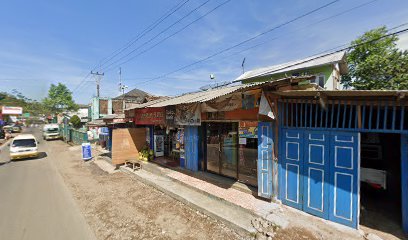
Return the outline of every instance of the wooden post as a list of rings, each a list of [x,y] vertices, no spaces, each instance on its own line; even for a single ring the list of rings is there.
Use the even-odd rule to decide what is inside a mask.
[[[358,122],[358,128],[361,129],[362,127],[362,120],[361,111],[361,107],[360,102],[357,106],[357,110]]]

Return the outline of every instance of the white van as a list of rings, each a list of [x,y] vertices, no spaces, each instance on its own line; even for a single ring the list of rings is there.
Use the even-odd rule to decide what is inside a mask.
[[[15,137],[10,145],[10,160],[27,158],[33,157],[37,157],[38,155],[38,143],[35,137],[31,134],[23,134]]]
[[[59,125],[57,124],[45,124],[43,128],[43,139],[46,140],[53,139],[57,139],[61,138],[59,131]]]

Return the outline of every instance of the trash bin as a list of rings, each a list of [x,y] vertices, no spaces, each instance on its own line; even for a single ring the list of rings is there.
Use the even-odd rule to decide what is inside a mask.
[[[89,143],[82,143],[82,156],[83,160],[88,160],[92,159],[92,157],[91,144]]]

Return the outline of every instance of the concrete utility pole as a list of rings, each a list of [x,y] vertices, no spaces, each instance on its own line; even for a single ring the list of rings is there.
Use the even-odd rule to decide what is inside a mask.
[[[95,76],[96,78],[97,95],[98,98],[100,95],[100,82],[102,78],[103,75],[104,77],[104,73],[95,72],[91,71],[91,74]]]
[[[122,85],[121,70],[121,66],[119,69],[119,90],[122,95],[122,99],[123,113],[126,106],[125,97],[124,93],[125,95],[125,89],[129,87],[127,86],[123,84]]]

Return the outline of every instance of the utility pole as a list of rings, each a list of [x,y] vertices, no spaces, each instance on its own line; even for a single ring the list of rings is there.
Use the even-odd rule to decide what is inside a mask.
[[[122,83],[121,72],[121,66],[119,69],[119,90],[122,95],[122,100],[123,112],[124,114],[124,109],[126,108],[125,97],[125,89],[129,87],[127,86]]]
[[[96,80],[97,93],[97,97],[101,96],[100,95],[100,82],[102,78],[104,75],[103,71],[102,73],[96,72],[91,71],[91,74],[95,76]]]

